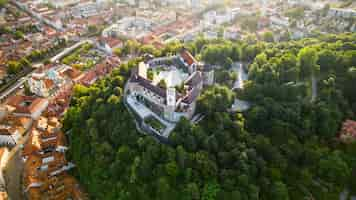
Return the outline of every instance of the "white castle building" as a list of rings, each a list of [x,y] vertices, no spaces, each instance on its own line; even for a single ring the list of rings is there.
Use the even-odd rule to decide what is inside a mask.
[[[127,86],[129,96],[130,96],[141,102],[153,112],[164,119],[171,122],[178,122],[181,117],[191,118],[194,113],[196,105],[196,101],[202,90],[204,77],[202,72],[198,70],[198,63],[188,51],[184,50],[178,55],[171,57],[153,59],[146,62],[140,63],[137,69],[133,74]],[[159,84],[165,82],[164,86]]]

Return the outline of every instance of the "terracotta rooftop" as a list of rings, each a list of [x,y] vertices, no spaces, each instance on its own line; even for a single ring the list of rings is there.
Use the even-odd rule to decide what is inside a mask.
[[[15,107],[15,111],[13,112],[20,113],[26,113],[31,114],[38,111],[38,109],[40,109],[48,102],[47,100],[43,98],[34,97],[26,96],[17,95],[10,97],[7,102],[8,105]]]
[[[188,65],[193,65],[191,64],[196,63],[196,61],[194,57],[186,50],[182,50],[180,54],[180,55]]]
[[[62,73],[72,79],[74,79],[78,77],[81,73],[80,71],[74,68],[69,68],[67,69]]]
[[[56,200],[72,198],[77,199],[75,198],[82,194],[75,179],[71,176],[67,174],[66,170],[67,170],[74,166],[66,161],[64,152],[58,150],[58,148],[64,146],[64,134],[56,128],[60,128],[61,125],[57,118],[52,117],[50,118],[41,117],[37,122],[37,126],[32,129],[29,140],[27,142],[23,151],[23,155],[26,160],[25,164],[23,181],[25,190],[26,197],[29,199],[51,199]],[[49,139],[42,136],[50,132],[55,133],[56,136],[52,147],[45,146],[43,141]]]
[[[142,86],[143,87],[147,89],[156,94],[165,99],[167,94],[166,95],[166,90],[157,86],[153,85],[152,82],[139,76],[140,75],[135,74],[131,79],[132,82],[136,82]]]
[[[45,79],[44,82],[47,89],[50,89],[54,87],[54,81],[50,79]]]

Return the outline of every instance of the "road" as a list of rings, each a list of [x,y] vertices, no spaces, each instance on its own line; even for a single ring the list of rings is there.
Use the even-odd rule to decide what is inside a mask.
[[[232,65],[232,70],[237,73],[237,79],[234,84],[232,89],[243,89],[244,87],[244,81],[248,80],[248,75],[246,71],[245,71],[243,67],[243,63],[237,62]],[[235,112],[240,112],[248,110],[250,107],[250,103],[246,101],[241,100],[236,98],[230,110],[230,111]]]
[[[237,73],[237,79],[235,83],[234,84],[233,89],[243,89],[243,87],[244,81],[248,80],[248,75],[245,71],[243,67],[243,64],[239,62],[238,63],[234,63],[232,66],[232,70]]]
[[[60,53],[50,59],[51,62],[53,63],[57,61],[75,49],[82,45],[86,43],[91,43],[91,44],[95,43],[93,41],[89,39],[85,39],[85,40],[80,41],[72,46],[65,49]]]
[[[27,78],[33,73],[31,73],[25,77],[23,77],[20,79],[13,85],[5,91],[4,92],[0,94],[0,101],[1,101],[7,97],[15,91],[22,85],[26,82]]]
[[[33,71],[24,77],[20,78],[16,83],[6,90],[0,94],[0,101],[2,101],[24,84],[32,75],[35,71]],[[50,61],[54,63],[55,62],[63,57],[72,51],[77,48],[81,45],[85,43],[93,43],[93,41],[88,39],[86,39],[77,43],[70,47],[65,49],[61,52],[55,56],[50,59]]]

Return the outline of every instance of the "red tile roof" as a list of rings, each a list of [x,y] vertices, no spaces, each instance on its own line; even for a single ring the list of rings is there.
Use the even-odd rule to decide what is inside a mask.
[[[54,83],[53,80],[49,79],[45,79],[44,82],[47,89],[50,89],[54,87]]]
[[[181,51],[180,55],[188,65],[193,65],[191,64],[196,63],[196,61],[194,57],[187,51],[186,50],[182,50],[182,53]]]
[[[67,69],[62,73],[72,79],[74,79],[78,77],[81,73],[80,71],[74,68],[69,68]]]
[[[26,113],[31,114],[35,112],[39,109],[43,107],[43,106],[47,101],[46,99],[42,98],[33,97],[27,96],[16,95],[11,97],[10,97],[7,102],[9,103],[7,104],[16,108],[15,112],[22,113]]]
[[[93,70],[88,72],[81,78],[80,82],[85,85],[90,85],[94,82],[95,82],[97,78],[97,73],[96,75],[95,70],[94,72]]]

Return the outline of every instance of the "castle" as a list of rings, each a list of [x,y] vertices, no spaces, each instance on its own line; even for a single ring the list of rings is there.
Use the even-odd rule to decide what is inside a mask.
[[[186,49],[182,49],[178,55],[159,58],[150,58],[143,62],[139,63],[138,67],[132,71],[132,75],[126,86],[126,100],[133,111],[143,120],[147,117],[155,116],[158,120],[165,121],[172,123],[176,123],[183,117],[191,119],[195,112],[197,99],[202,91],[204,85],[209,85],[213,84],[214,74],[212,70],[204,70],[204,68]],[[140,104],[141,107],[136,107]]]

